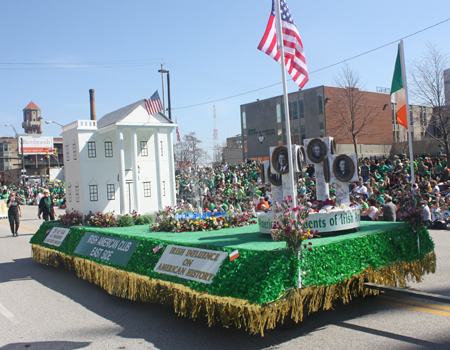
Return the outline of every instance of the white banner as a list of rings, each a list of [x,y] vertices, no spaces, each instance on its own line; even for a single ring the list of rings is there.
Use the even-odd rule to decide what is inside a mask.
[[[8,210],[7,205],[5,200],[0,200],[0,218],[6,218],[8,214]]]
[[[160,273],[167,274],[178,277],[208,284],[212,283],[212,278],[217,272],[223,260],[227,257],[228,253],[226,252],[172,245],[168,245],[165,250],[162,256],[156,265],[153,271]]]
[[[71,230],[68,228],[53,227],[47,236],[44,241],[44,243],[51,245],[57,246],[59,247],[62,243],[69,232]]]
[[[43,137],[21,136],[19,139],[19,150],[22,146],[21,140],[23,140],[23,154],[46,154],[47,149],[51,154],[53,151],[53,137]]]

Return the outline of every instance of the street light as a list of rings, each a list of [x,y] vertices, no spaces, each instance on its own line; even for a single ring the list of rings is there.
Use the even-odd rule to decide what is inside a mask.
[[[168,70],[161,69],[157,71],[162,74],[167,73],[167,80],[168,98],[168,104],[169,120],[172,120],[171,113],[171,107],[170,90],[170,75]],[[163,93],[164,95],[164,90]]]
[[[13,125],[9,124],[5,124],[6,127],[11,126],[14,130],[16,135],[14,136],[17,137],[18,135],[18,133]]]
[[[55,124],[59,125],[59,126],[63,127],[63,125],[57,122],[53,121],[46,120],[45,123],[48,124],[54,123]]]

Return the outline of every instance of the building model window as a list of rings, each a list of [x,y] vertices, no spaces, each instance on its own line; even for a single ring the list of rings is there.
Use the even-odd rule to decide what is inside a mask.
[[[144,197],[151,197],[151,182],[143,182],[144,188]]]
[[[76,202],[79,202],[79,186],[75,186],[75,190]]]
[[[76,145],[77,144],[73,143],[73,160],[77,160],[77,150]]]
[[[92,142],[88,142],[88,157],[91,158],[96,158],[96,147],[95,142],[91,141]]]
[[[147,142],[145,141],[140,141],[141,156],[148,156],[148,151]]]
[[[167,195],[166,194],[165,187],[165,182],[167,181],[162,181],[162,186],[163,196]]]
[[[70,202],[72,202],[72,197],[71,186],[68,186],[67,190],[68,200]]]
[[[113,149],[112,142],[110,141],[105,141],[105,157],[113,157]]]
[[[69,152],[69,145],[67,144],[65,145],[66,151],[66,157],[65,161],[70,161]]]
[[[107,184],[107,199],[110,200],[115,200],[115,185],[113,184]]]
[[[98,186],[96,185],[89,185],[90,202],[91,201],[98,201]]]
[[[161,150],[161,156],[163,156],[163,141],[160,141],[161,147],[160,146]]]

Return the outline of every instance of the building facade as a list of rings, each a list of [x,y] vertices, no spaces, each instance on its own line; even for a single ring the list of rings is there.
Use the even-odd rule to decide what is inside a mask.
[[[43,130],[43,120],[41,114],[41,110],[32,100],[23,110],[23,121],[22,126],[25,133],[20,133],[15,136],[6,135],[0,138],[0,181],[3,184],[19,184],[21,177],[26,180],[30,177],[43,177],[44,179],[48,176],[50,168],[60,168],[64,166],[64,161],[62,147],[62,138],[46,137],[42,136]],[[48,141],[50,138],[51,149],[38,151],[30,149],[26,143],[33,140],[38,144],[44,139]],[[22,145],[22,139],[26,140],[23,148]]]
[[[227,138],[226,141],[226,147],[223,148],[223,160],[225,163],[236,164],[243,162],[242,145],[242,136],[240,135],[235,135],[237,136]]]
[[[23,121],[22,126],[26,134],[43,134],[43,119],[41,116],[41,110],[32,100],[23,110]]]
[[[148,115],[144,105],[147,100],[142,100],[114,112],[107,114],[99,120],[78,120],[62,128],[65,161],[66,201],[68,211],[75,210],[84,214],[91,212],[113,212],[124,215],[132,212],[145,213],[154,212],[167,206],[174,206],[176,202],[172,130],[177,126],[161,113]]]
[[[320,86],[309,89],[305,89],[288,94],[291,134],[291,143],[296,144],[302,144],[304,139],[309,139],[319,137],[335,137],[338,153],[356,153],[352,134],[349,130],[350,114],[354,115],[355,125],[353,130],[357,131],[357,152],[359,157],[366,157],[387,155],[391,154],[393,142],[402,142],[406,134],[406,129],[396,123],[395,108],[388,93],[371,92],[354,89],[346,89],[324,86]],[[287,144],[286,134],[283,95],[241,105],[242,159],[252,158],[260,160],[269,160],[269,147]],[[433,111],[424,107],[412,106],[413,135],[417,141],[426,138],[425,129]]]

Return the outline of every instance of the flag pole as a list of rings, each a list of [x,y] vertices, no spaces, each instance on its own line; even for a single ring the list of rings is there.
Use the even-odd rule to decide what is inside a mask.
[[[403,42],[404,41],[400,40],[399,48],[400,48],[401,69],[402,79],[402,84],[405,91],[406,108],[407,118],[408,131],[409,151],[410,160],[411,178],[411,184],[413,185],[415,184],[414,163],[413,153],[412,138],[411,132],[410,109],[408,95],[407,82],[405,68],[404,51],[403,46]]]
[[[287,86],[285,66],[284,50],[282,28],[281,23],[280,0],[276,0],[276,14],[275,18],[276,22],[277,42],[281,57],[281,62],[282,77],[283,87],[284,103],[284,107],[286,126],[286,132],[287,144],[288,158],[289,176],[290,186],[292,191],[291,194],[293,198],[293,205],[296,206],[298,205],[297,200],[297,187],[294,181],[294,173],[292,151],[290,121],[288,100],[287,91]]]

